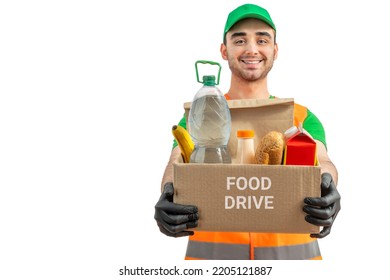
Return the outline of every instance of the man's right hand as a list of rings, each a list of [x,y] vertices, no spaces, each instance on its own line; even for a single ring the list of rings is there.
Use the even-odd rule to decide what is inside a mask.
[[[161,232],[168,236],[175,237],[179,237],[192,235],[195,233],[192,231],[187,231],[187,229],[196,227],[198,224],[198,207],[191,205],[184,205],[173,203],[173,196],[174,192],[173,183],[169,182],[164,185],[164,189],[155,207],[155,213],[154,217],[159,227]]]

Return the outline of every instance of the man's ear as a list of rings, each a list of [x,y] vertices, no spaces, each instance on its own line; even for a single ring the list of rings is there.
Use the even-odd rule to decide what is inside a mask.
[[[221,55],[224,60],[227,60],[227,50],[226,45],[222,43],[220,47],[220,49]]]
[[[278,47],[277,43],[275,43],[274,50],[274,60],[276,60],[278,56]]]

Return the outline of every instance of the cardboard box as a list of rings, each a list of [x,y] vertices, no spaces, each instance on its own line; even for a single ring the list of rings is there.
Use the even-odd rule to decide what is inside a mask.
[[[311,233],[318,232],[318,227],[308,223],[304,219],[305,214],[302,210],[304,197],[319,195],[320,168],[305,166],[278,166],[247,164],[243,165],[239,164],[224,165],[220,164],[191,164],[179,163],[174,165],[174,175],[175,197],[175,203],[198,205],[200,218],[196,230],[213,231],[275,232],[298,233]]]
[[[199,224],[196,230],[201,231],[226,231],[300,233],[318,233],[320,228],[304,221],[305,214],[302,210],[304,198],[310,196],[316,197],[320,196],[320,166],[279,166],[251,164],[235,164],[237,140],[236,133],[237,129],[251,129],[255,131],[255,148],[259,139],[271,130],[283,132],[293,125],[293,99],[274,99],[272,100],[234,100],[228,101],[232,119],[232,129],[228,146],[234,164],[192,164],[178,163],[174,164],[174,184],[175,190],[174,203],[197,205],[199,209]],[[188,115],[190,104],[185,102],[184,106]]]

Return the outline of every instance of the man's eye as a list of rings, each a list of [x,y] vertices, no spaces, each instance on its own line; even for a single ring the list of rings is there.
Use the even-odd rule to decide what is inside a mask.
[[[261,39],[257,42],[260,44],[262,44],[262,45],[267,43],[267,40],[263,39]]]
[[[240,40],[236,40],[235,43],[235,44],[240,45],[244,44],[246,42],[242,39],[238,39]]]

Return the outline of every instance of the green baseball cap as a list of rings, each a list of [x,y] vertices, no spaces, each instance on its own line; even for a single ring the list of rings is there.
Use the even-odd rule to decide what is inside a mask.
[[[235,24],[239,21],[248,18],[255,18],[260,20],[264,22],[274,29],[276,33],[276,28],[267,10],[259,6],[252,4],[245,4],[236,8],[236,9],[229,13],[225,26],[224,30],[223,39],[224,39],[226,34],[232,27]]]

